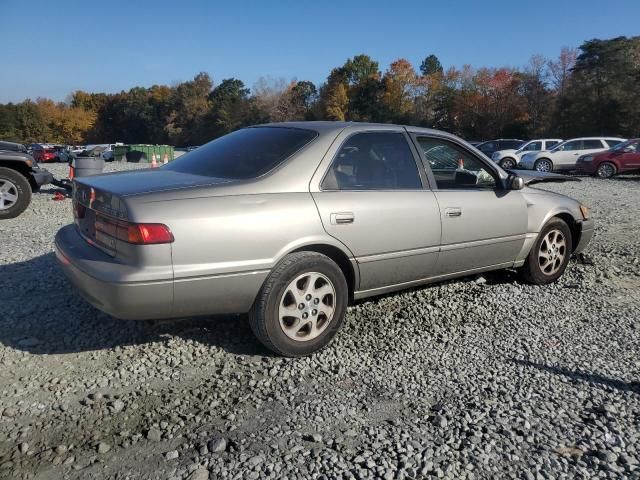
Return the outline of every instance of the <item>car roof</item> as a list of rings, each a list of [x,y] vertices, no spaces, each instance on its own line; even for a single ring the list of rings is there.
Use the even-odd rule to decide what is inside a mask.
[[[386,128],[393,129],[406,129],[412,132],[428,134],[434,134],[443,136],[456,137],[448,132],[432,129],[408,125],[384,123],[362,122],[334,121],[295,121],[293,122],[275,122],[256,125],[248,128],[263,127],[280,127],[291,128],[312,129],[322,134],[327,133],[336,132],[346,129],[360,130],[375,129],[382,129]]]

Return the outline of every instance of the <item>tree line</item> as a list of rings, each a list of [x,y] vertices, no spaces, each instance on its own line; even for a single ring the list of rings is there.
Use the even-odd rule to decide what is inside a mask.
[[[67,101],[57,103],[47,98],[0,105],[0,139],[25,143],[42,142],[74,144],[112,142],[166,144],[179,146],[198,145],[244,126],[261,123],[294,120],[338,120],[409,124],[446,130],[471,140],[505,137],[528,138],[547,136],[566,138],[585,135],[640,136],[640,36],[586,41],[577,49],[563,48],[557,59],[547,59],[540,55],[533,55],[524,67],[476,68],[469,66],[443,68],[436,55],[428,55],[417,69],[406,59],[397,59],[382,73],[379,63],[367,55],[357,55],[331,71],[324,83],[318,86],[309,81],[288,81],[261,78],[250,90],[239,78],[224,79],[216,85],[208,73],[200,73],[191,80],[171,86],[155,85],[149,88],[137,87],[114,94],[74,91]]]

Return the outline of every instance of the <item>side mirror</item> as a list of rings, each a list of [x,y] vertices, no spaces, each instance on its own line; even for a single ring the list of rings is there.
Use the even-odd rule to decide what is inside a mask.
[[[507,184],[509,189],[514,190],[521,190],[524,188],[525,184],[523,178],[519,176],[515,175],[510,175],[507,179]]]

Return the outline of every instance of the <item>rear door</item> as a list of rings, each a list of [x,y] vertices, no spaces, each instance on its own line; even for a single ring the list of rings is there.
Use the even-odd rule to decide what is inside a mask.
[[[352,132],[349,128],[342,132],[328,153],[330,164],[324,162],[312,183],[312,192],[325,230],[349,248],[358,263],[360,274],[359,291],[368,291],[419,280],[434,275],[441,235],[440,214],[434,193],[428,189],[424,172],[418,168],[417,155],[403,128],[382,128]]]
[[[554,169],[559,170],[572,168],[576,164],[578,157],[584,153],[583,148],[583,140],[574,140],[566,143],[559,149],[553,152],[552,159],[554,165]]]
[[[433,174],[435,186],[434,192],[440,208],[442,231],[441,249],[436,272],[441,275],[459,273],[492,266],[509,266],[514,262],[524,243],[527,230],[527,207],[521,191],[503,189],[498,173],[492,166],[461,145],[447,138],[414,133],[413,137],[427,169]]]

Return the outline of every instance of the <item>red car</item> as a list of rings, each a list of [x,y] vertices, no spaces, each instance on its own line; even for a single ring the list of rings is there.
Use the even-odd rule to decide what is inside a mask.
[[[579,158],[577,164],[577,169],[581,172],[603,178],[610,178],[617,174],[628,173],[640,173],[640,138],[635,138],[616,145],[610,149],[599,153],[584,155]]]
[[[53,148],[33,147],[33,156],[35,160],[39,163],[46,162],[53,162],[58,160],[58,152]]]

